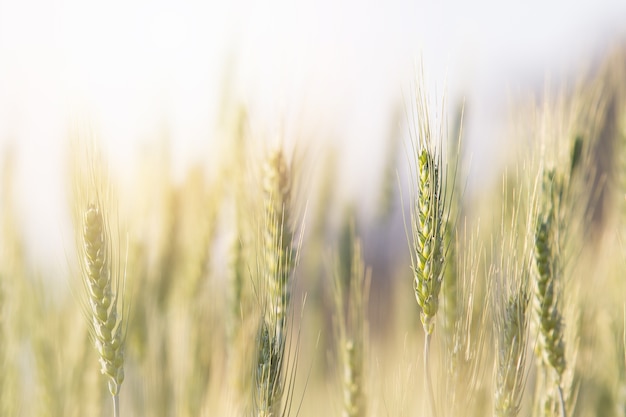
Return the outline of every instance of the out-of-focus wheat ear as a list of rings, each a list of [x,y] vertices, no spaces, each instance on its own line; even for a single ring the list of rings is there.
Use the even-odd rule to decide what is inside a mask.
[[[454,320],[450,336],[442,325],[438,328],[443,331],[444,350],[440,359],[440,378],[437,385],[440,399],[441,415],[447,416],[468,415],[485,415],[486,410],[479,410],[478,405],[485,401],[481,398],[488,394],[482,381],[485,374],[485,363],[493,359],[487,344],[489,321],[493,316],[491,311],[493,303],[489,291],[483,294],[477,284],[486,276],[482,269],[485,265],[481,263],[483,249],[473,233],[469,236],[466,224],[455,238],[459,255],[455,260],[458,274],[455,279],[457,315]],[[446,299],[442,295],[442,310],[438,316],[441,320],[445,318]],[[444,280],[441,292],[446,292]],[[450,264],[446,264],[446,274]]]
[[[229,300],[227,337],[229,347],[227,351],[229,375],[230,380],[228,385],[235,404],[242,409],[249,406],[249,394],[252,381],[252,375],[249,371],[252,367],[254,345],[248,342],[254,340],[257,329],[257,322],[254,317],[254,301],[248,285],[250,253],[252,252],[249,230],[244,214],[243,207],[245,203],[243,192],[245,188],[236,191],[235,203],[235,233],[229,246],[228,283]],[[243,181],[239,187],[243,187]]]
[[[553,269],[550,236],[550,220],[546,219],[538,223],[536,238],[536,262],[538,271],[535,290],[535,307],[540,331],[537,352],[540,356],[543,363],[552,367],[560,378],[565,368],[564,347],[562,333],[562,317],[557,307],[555,282],[552,273]]]
[[[365,384],[365,352],[367,328],[366,307],[369,294],[370,272],[365,270],[360,240],[354,238],[354,231],[352,227],[353,245],[351,264],[349,271],[349,278],[343,275],[346,271],[336,265],[334,276],[334,287],[336,335],[337,345],[341,367],[341,383],[343,394],[343,400],[342,417],[363,417],[367,415]]]
[[[295,267],[297,250],[293,244],[293,232],[291,218],[291,170],[281,148],[269,153],[263,168],[264,214],[261,269],[262,279],[260,287],[263,315],[257,332],[257,357],[255,373],[254,404],[256,416],[279,416],[286,412],[282,403],[285,386],[285,368],[288,364],[285,355],[287,343],[287,319],[290,308],[291,276]]]
[[[88,299],[91,318],[91,326],[96,348],[100,358],[101,372],[109,378],[108,386],[114,402],[114,415],[119,416],[119,389],[124,379],[124,350],[125,326],[123,310],[118,310],[118,299],[122,296],[118,272],[113,269],[111,263],[112,249],[107,220],[102,210],[102,205],[97,201],[89,204],[83,215],[83,245],[82,249],[83,267],[83,280]]]
[[[455,334],[457,323],[459,319],[458,292],[457,257],[458,249],[457,244],[453,230],[453,225],[451,221],[445,223],[444,244],[446,248],[446,264],[443,276],[442,289],[442,295],[443,311],[441,317],[441,322],[445,340],[446,348],[453,354],[449,366],[454,367],[456,359]]]
[[[566,368],[565,349],[563,330],[563,319],[559,307],[559,283],[557,279],[560,272],[557,218],[562,189],[554,170],[544,174],[543,185],[544,203],[538,214],[535,233],[535,261],[536,271],[535,276],[533,309],[538,332],[538,338],[535,351],[542,367],[549,370],[550,378],[554,383],[558,392],[561,412],[562,416],[566,415],[565,404],[562,389],[562,379]]]
[[[528,335],[528,309],[529,299],[528,294],[521,288],[506,300],[505,307],[501,308],[496,319],[497,332],[496,337],[496,370],[495,401],[495,415],[499,417],[514,417],[518,415],[526,377],[525,363]]]
[[[91,335],[99,358],[101,373],[108,378],[108,388],[113,400],[114,417],[119,417],[119,389],[124,380],[124,348],[127,325],[126,317],[128,306],[124,298],[124,293],[126,281],[125,262],[120,253],[119,236],[110,231],[118,229],[118,224],[110,218],[116,216],[117,212],[112,193],[112,186],[94,142],[85,148],[78,146],[86,150],[85,154],[75,154],[75,223],[83,293],[81,299],[87,317]]]
[[[282,370],[284,353],[284,346],[282,349],[276,344],[279,342],[274,339],[275,328],[271,328],[264,318],[260,320],[259,331],[257,338],[257,358],[255,374],[255,386],[253,387],[255,412],[253,413],[257,417],[262,417],[279,416],[284,386],[283,385],[283,374]]]
[[[460,219],[462,210],[462,193],[457,190],[457,184],[460,179],[460,174],[462,151],[464,104],[461,100],[456,107],[453,129],[447,140],[447,163],[450,168],[449,173],[442,180],[447,181],[442,186],[448,193],[447,213],[443,221],[443,242],[445,258],[445,266],[442,279],[442,296],[443,312],[440,316],[445,346],[450,358],[447,368],[449,376],[458,375],[459,356],[462,349],[460,333],[464,331],[463,327],[463,306],[462,293],[465,287],[463,282],[459,282],[467,271],[462,271],[464,262],[463,256],[471,256],[472,249],[461,245],[457,223]]]
[[[293,235],[290,212],[291,182],[290,168],[282,151],[278,149],[271,152],[264,166],[264,211],[265,215],[264,240],[265,282],[269,294],[268,321],[276,326],[276,340],[284,340],[284,331],[287,309],[290,299],[289,279],[294,264],[295,254],[292,246],[293,240]]]

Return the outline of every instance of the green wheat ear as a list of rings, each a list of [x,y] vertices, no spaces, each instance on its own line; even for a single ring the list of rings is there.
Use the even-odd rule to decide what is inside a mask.
[[[550,199],[539,218],[535,233],[535,261],[537,270],[535,284],[534,306],[539,329],[539,338],[537,346],[537,353],[545,365],[551,367],[556,373],[558,383],[560,381],[566,366],[564,348],[562,321],[562,316],[558,308],[557,285],[557,278],[560,267],[559,263],[556,219],[558,207],[561,197],[562,186],[558,181],[554,170],[547,172],[544,178],[544,192]]]
[[[559,290],[562,278],[559,233],[562,228],[559,223],[561,214],[561,204],[565,198],[564,193],[569,185],[553,168],[544,173],[542,194],[544,200],[538,214],[535,232],[535,262],[536,270],[534,282],[534,296],[533,309],[535,320],[538,330],[538,337],[535,352],[544,371],[544,375],[549,377],[558,393],[558,405],[562,417],[566,417],[566,409],[563,388],[563,377],[566,367],[563,319],[559,306],[560,295]],[[546,394],[543,398],[544,402],[543,407],[544,411],[554,409],[557,403],[552,395]],[[577,166],[573,162],[572,167]]]
[[[420,309],[420,319],[426,335],[424,339],[424,370],[425,384],[428,388],[430,402],[433,417],[437,415],[432,380],[430,376],[429,355],[431,337],[435,326],[435,319],[439,306],[439,294],[442,286],[445,250],[444,243],[444,228],[450,208],[445,196],[446,172],[443,172],[441,148],[445,132],[444,121],[434,130],[432,126],[432,118],[428,108],[428,104],[421,80],[417,83],[416,112],[416,124],[412,133],[413,171],[411,181],[412,186],[411,215],[411,234],[406,230],[410,251],[414,293]]]
[[[434,328],[434,319],[439,307],[439,293],[441,288],[443,264],[443,230],[442,226],[443,210],[443,202],[441,196],[441,180],[438,166],[431,151],[425,148],[420,151],[418,162],[419,182],[418,181],[419,193],[413,218],[413,226],[414,248],[415,252],[413,269],[414,275],[414,288],[416,299],[422,311],[420,316],[425,332],[431,334]]]
[[[291,170],[281,149],[271,152],[265,162],[263,176],[264,206],[264,217],[262,251],[262,300],[264,309],[257,333],[257,356],[255,373],[254,404],[256,417],[278,416],[285,412],[281,407],[285,387],[292,381],[286,381],[284,368],[289,365],[285,358],[287,339],[287,315],[290,309],[291,278],[296,262],[296,249],[293,245],[293,232],[291,218]]]
[[[553,271],[552,246],[550,234],[550,220],[546,219],[538,223],[536,235],[536,252],[537,276],[535,292],[535,307],[540,329],[537,351],[544,363],[556,370],[559,381],[566,367],[565,361],[562,322],[562,318],[558,308]]]

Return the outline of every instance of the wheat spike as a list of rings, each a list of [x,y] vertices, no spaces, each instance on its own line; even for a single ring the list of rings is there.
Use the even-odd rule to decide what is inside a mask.
[[[442,169],[441,145],[444,137],[444,122],[440,124],[438,130],[434,130],[431,125],[431,116],[421,80],[417,84],[416,114],[417,124],[412,141],[414,175],[412,179],[413,190],[418,191],[413,196],[411,204],[411,237],[409,241],[415,298],[421,310],[420,317],[426,336],[424,340],[424,358],[425,382],[429,392],[432,414],[437,415],[430,371],[428,363],[431,337],[435,326],[435,319],[439,305],[439,297],[443,276],[445,250],[444,245],[444,224],[448,221],[449,209],[446,205],[445,191],[446,177]]]
[[[286,343],[286,333],[287,315],[290,304],[290,279],[295,263],[295,252],[292,245],[293,237],[290,214],[291,172],[283,153],[281,149],[271,152],[264,166],[263,188],[264,194],[263,278],[264,298],[263,302],[264,310],[257,336],[257,360],[255,376],[256,384],[255,404],[257,417],[277,416],[281,414],[281,405],[285,383],[283,372]]]
[[[527,310],[529,297],[522,289],[509,297],[498,321],[497,357],[496,374],[495,409],[495,415],[499,417],[514,417],[518,415],[524,387],[525,375],[525,366],[528,320]]]
[[[125,275],[121,266],[117,236],[111,233],[113,225],[109,215],[112,205],[111,187],[95,148],[87,148],[87,157],[79,158],[83,155],[75,155],[76,169],[76,211],[77,241],[84,299],[83,307],[88,318],[89,329],[99,357],[101,373],[108,377],[108,387],[113,400],[114,417],[119,417],[119,395],[120,387],[124,380],[124,345],[127,326],[124,301]]]
[[[413,217],[413,230],[415,250],[414,279],[414,288],[417,301],[421,309],[421,320],[426,333],[431,334],[434,328],[434,320],[439,304],[439,293],[441,288],[443,264],[443,238],[442,219],[443,215],[441,195],[441,184],[439,174],[439,169],[431,152],[427,149],[423,149],[419,156],[419,194],[416,213]]]
[[[551,367],[556,373],[558,382],[562,376],[566,365],[565,360],[561,313],[558,308],[556,283],[559,265],[556,231],[556,199],[560,193],[553,170],[546,174],[544,181],[544,193],[551,197],[544,214],[540,214],[535,233],[535,259],[537,272],[536,277],[534,305],[539,329],[539,338],[537,348],[537,352],[545,365]]]
[[[365,271],[360,240],[354,238],[354,228],[350,227],[350,242],[352,247],[349,271],[343,271],[336,267],[334,277],[334,294],[336,313],[335,320],[339,354],[342,370],[343,406],[342,417],[363,417],[367,415],[364,368],[366,337],[366,314],[365,310],[369,292],[370,271]]]
[[[565,403],[562,386],[563,375],[566,369],[565,348],[562,316],[558,303],[559,298],[558,289],[560,271],[559,244],[558,234],[559,230],[558,222],[560,209],[560,204],[563,197],[563,183],[557,175],[555,170],[545,171],[543,182],[544,205],[538,214],[538,219],[535,232],[535,261],[536,269],[534,291],[534,315],[538,330],[538,339],[535,351],[543,368],[550,371],[557,390],[560,404],[560,413],[562,417],[566,417]],[[551,396],[547,394],[544,398],[544,410],[553,409],[555,405]]]
[[[118,317],[118,311],[119,283],[113,275],[110,259],[110,239],[102,210],[98,203],[90,203],[83,217],[83,241],[84,283],[88,293],[89,305],[91,313],[91,324],[94,334],[96,348],[100,357],[101,372],[109,378],[109,389],[112,396],[117,397],[120,386],[124,379],[124,355],[123,351],[124,331],[122,324],[123,317]]]

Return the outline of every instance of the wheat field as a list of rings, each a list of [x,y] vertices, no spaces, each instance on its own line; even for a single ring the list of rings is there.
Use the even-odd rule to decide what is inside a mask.
[[[25,254],[14,181],[16,168],[7,149],[2,162],[2,224],[0,260],[0,416],[256,416],[626,416],[626,55],[618,49],[573,82],[511,106],[507,142],[509,150],[495,185],[470,194],[466,192],[472,165],[463,130],[464,104],[451,114],[443,96],[428,90],[423,68],[419,68],[387,143],[379,184],[362,184],[379,202],[376,216],[364,218],[357,202],[339,199],[336,174],[341,171],[342,155],[331,148],[312,157],[305,147],[286,137],[260,137],[246,106],[231,105],[221,110],[227,115],[214,164],[191,166],[180,181],[172,175],[167,142],[135,163],[124,179],[112,173],[97,130],[85,126],[68,129],[66,191],[75,245],[65,248],[68,271],[62,296],[53,296],[45,270]]]

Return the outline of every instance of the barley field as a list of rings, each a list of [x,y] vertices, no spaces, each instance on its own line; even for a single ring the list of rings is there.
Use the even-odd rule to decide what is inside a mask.
[[[391,127],[377,165],[380,181],[359,184],[377,202],[375,215],[365,215],[358,200],[341,196],[342,153],[331,146],[311,149],[297,129],[260,130],[253,108],[225,98],[211,162],[189,166],[180,177],[174,176],[167,133],[121,174],[112,168],[115,155],[105,150],[102,131],[83,119],[69,126],[65,143],[64,197],[71,225],[59,285],[27,250],[16,180],[17,166],[10,146],[2,151],[0,259],[0,416],[112,416],[116,417],[275,416],[431,416],[626,416],[626,49],[617,47],[573,80],[546,87],[544,94],[512,103],[506,126],[506,155],[497,155],[497,180],[469,193],[473,155],[465,140],[464,117],[473,108],[465,102],[448,103],[446,94],[430,89],[428,60],[420,61],[398,106],[388,110]]]

